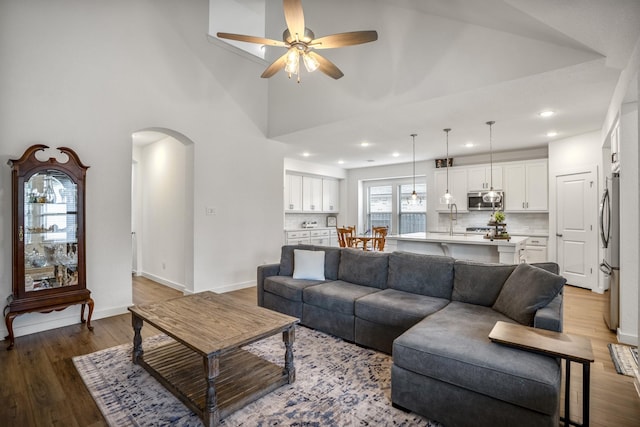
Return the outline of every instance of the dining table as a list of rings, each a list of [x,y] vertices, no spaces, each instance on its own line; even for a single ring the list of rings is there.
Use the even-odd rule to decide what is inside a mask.
[[[381,239],[381,237],[369,236],[351,236],[353,237],[348,237],[348,243],[350,247],[358,247],[358,243],[362,242],[362,249],[366,251],[367,250],[371,250],[367,248],[369,242],[374,242],[380,239]]]

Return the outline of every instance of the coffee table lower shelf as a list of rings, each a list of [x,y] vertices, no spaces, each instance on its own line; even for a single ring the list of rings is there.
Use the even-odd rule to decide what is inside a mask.
[[[289,382],[283,367],[268,361],[248,351],[236,348],[220,357],[220,373],[215,382],[217,407],[221,419],[241,408]],[[143,356],[136,361],[143,367],[166,388],[200,417],[206,419],[206,398],[207,382],[204,374],[203,357],[180,343],[175,341],[153,349],[145,350]]]

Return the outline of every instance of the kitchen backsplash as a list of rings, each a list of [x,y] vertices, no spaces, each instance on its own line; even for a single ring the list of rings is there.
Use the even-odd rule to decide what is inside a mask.
[[[549,222],[547,213],[506,213],[505,223],[507,224],[507,230],[512,233],[539,233],[547,234]],[[485,227],[489,223],[490,211],[475,211],[477,212],[459,213],[457,222],[454,222],[454,230],[464,232],[467,227]],[[431,231],[448,231],[450,222],[449,213],[438,213],[438,230]]]
[[[316,221],[319,227],[327,227],[327,216],[335,216],[337,215],[325,214],[299,213],[285,213],[285,229],[297,229],[302,228],[302,223],[305,222]]]

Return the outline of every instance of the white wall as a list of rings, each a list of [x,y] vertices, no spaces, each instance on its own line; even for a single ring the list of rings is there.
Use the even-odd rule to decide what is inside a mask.
[[[620,200],[627,200],[627,212],[621,206],[621,237],[620,252],[621,256],[620,311],[620,324],[617,335],[620,342],[638,346],[638,331],[640,331],[640,300],[638,268],[640,264],[640,252],[637,247],[640,240],[640,200],[638,200],[638,187],[640,183],[640,161],[638,149],[638,136],[640,132],[637,103],[640,96],[640,39],[638,39],[628,64],[623,70],[611,100],[601,132],[601,139],[605,140],[619,118],[625,117],[626,131],[622,130],[621,135],[625,140],[621,149]],[[625,263],[635,270],[635,276],[623,281],[622,268],[623,258]],[[627,107],[625,112],[624,103],[636,102],[635,113],[635,130],[633,126],[634,120]],[[623,224],[632,228],[628,230],[623,229]],[[635,132],[635,142],[632,136]]]
[[[185,2],[153,0],[94,2],[72,0],[24,2],[0,2],[0,94],[0,165],[7,165],[5,160],[18,157],[33,143],[72,147],[87,166],[87,284],[96,303],[94,319],[124,312],[131,303],[131,133],[141,129],[159,127],[177,130],[194,142],[193,248],[186,248],[194,253],[193,291],[223,291],[255,283],[255,265],[278,259],[281,240],[283,145],[265,139],[267,82],[257,78],[265,67],[207,41],[208,1],[200,0]],[[0,295],[3,299],[11,293],[11,241],[10,168],[0,166]],[[61,312],[19,316],[13,324],[17,335],[74,323],[79,321],[79,306]],[[205,216],[205,206],[217,207],[217,216]]]
[[[187,151],[182,143],[171,137],[144,146],[141,166],[142,208],[142,226],[140,242],[142,249],[142,274],[156,281],[180,290],[186,290],[186,271],[185,248],[192,239],[185,239],[192,231],[187,229],[187,219],[192,210],[186,203],[187,195],[192,189],[186,186],[187,175],[192,172],[187,166]]]
[[[557,247],[556,228],[557,222],[556,213],[557,209],[556,175],[593,171],[597,171],[597,196],[602,193],[604,178],[602,164],[602,145],[600,130],[556,141],[549,143],[549,229],[548,252],[549,259],[555,262],[557,261]],[[593,233],[598,234],[597,228],[594,223]],[[599,250],[598,259],[603,258]]]
[[[638,135],[638,103],[629,104],[623,104],[620,117],[620,228],[621,232],[620,241],[620,324],[618,330],[618,339],[626,343],[637,344],[638,334],[638,308],[635,303],[638,299],[640,270],[638,259],[640,252],[640,212],[638,208],[640,204],[640,194],[638,188],[639,166]]]

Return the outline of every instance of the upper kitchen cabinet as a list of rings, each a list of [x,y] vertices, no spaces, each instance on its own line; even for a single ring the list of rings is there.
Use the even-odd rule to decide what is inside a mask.
[[[449,182],[448,189],[454,198],[458,212],[467,211],[467,168],[449,168]],[[447,173],[446,168],[443,170],[434,171],[434,178],[436,194],[436,211],[449,211],[450,207],[449,205],[440,203],[440,197],[445,194],[447,187]]]
[[[333,178],[325,177],[310,176],[285,173],[284,202],[284,212],[289,213],[316,212],[319,213],[335,213],[339,212],[339,180]]]
[[[308,212],[322,212],[322,197],[323,193],[322,186],[322,178],[303,176],[302,179],[302,186],[303,190],[302,195],[302,201],[303,211]]]
[[[322,178],[322,210],[325,212],[339,212],[339,181],[335,179]]]
[[[492,169],[489,165],[480,165],[482,166],[467,167],[467,187],[469,192],[480,191],[486,191],[490,189],[492,184],[495,190],[503,190],[503,167],[494,165]]]
[[[548,168],[547,159],[531,161],[510,163],[504,165],[504,190],[505,194],[504,211],[548,212]]]
[[[285,174],[284,208],[285,212],[302,212],[303,177],[301,175]]]

